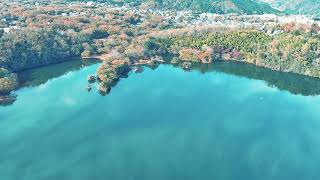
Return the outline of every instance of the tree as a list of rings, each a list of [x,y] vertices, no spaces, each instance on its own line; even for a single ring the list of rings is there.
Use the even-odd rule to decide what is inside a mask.
[[[318,24],[314,23],[311,25],[310,32],[310,34],[313,35],[318,34],[320,32],[320,28]]]
[[[81,53],[81,57],[83,58],[87,58],[90,57],[91,53],[90,50],[87,49],[85,50]]]

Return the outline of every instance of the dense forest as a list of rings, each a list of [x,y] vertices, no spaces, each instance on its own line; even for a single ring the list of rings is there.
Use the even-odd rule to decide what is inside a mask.
[[[169,52],[175,56],[179,57],[179,61],[187,62],[206,63],[210,63],[214,60],[227,60],[242,61],[280,71],[297,73],[316,77],[320,77],[320,37],[318,33],[319,28],[316,24],[309,29],[302,30],[301,27],[286,26],[281,27],[287,30],[282,33],[272,36],[262,31],[252,30],[203,29],[196,32],[192,29],[186,29],[173,33],[169,33],[164,36],[160,36],[154,39],[149,40],[146,44],[148,50],[157,52],[162,48],[161,52],[165,51]]]
[[[6,33],[0,40],[0,46],[1,52],[0,61],[0,65],[12,70],[17,70],[35,66],[36,65],[43,65],[58,61],[66,57],[80,55],[81,51],[82,51],[81,42],[84,42],[86,38],[85,36],[71,36],[59,34],[58,32],[53,29],[41,29],[33,30],[25,29],[22,31],[11,31],[10,33]]]
[[[47,28],[31,29],[27,28],[22,30],[16,31],[12,31],[3,35],[0,39],[0,66],[5,67],[9,69],[14,71],[36,66],[49,64],[51,63],[60,61],[64,58],[75,56],[80,56],[82,52],[93,51],[87,43],[93,43],[92,40],[98,38],[107,36],[109,34],[107,32],[98,28],[88,30],[90,31],[76,33],[71,31],[67,32],[63,32],[56,28]]]

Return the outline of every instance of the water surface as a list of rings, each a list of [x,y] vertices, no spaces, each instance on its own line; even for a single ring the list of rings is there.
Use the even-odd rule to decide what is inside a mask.
[[[120,81],[112,90],[110,94],[104,97],[95,91],[89,93],[85,91],[87,75],[94,73],[99,64],[84,67],[76,71],[69,71],[32,86],[25,86],[17,91],[18,99],[12,106],[0,107],[0,178],[7,180],[86,180],[90,179],[101,180],[109,179],[116,180],[199,180],[223,179],[264,180],[271,179],[312,180],[320,178],[320,98],[317,86],[319,80],[302,76],[278,74],[268,70],[256,68],[244,70],[247,66],[219,63],[212,67],[186,72],[168,65],[162,65],[154,70],[146,68],[143,73],[137,74],[131,73],[128,78]],[[241,70],[234,67],[243,67]]]

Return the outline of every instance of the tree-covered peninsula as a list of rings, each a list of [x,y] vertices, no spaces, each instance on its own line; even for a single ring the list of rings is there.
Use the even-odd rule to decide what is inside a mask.
[[[119,5],[113,3],[77,2],[57,1],[51,2],[46,1],[14,2],[7,1],[1,4],[0,16],[0,66],[4,69],[1,78],[3,82],[12,81],[8,83],[3,83],[0,90],[1,94],[9,94],[8,89],[13,90],[17,83],[14,79],[12,73],[27,69],[59,62],[71,57],[79,57],[88,58],[93,57],[101,59],[102,63],[95,76],[100,84],[99,89],[104,95],[121,77],[125,77],[130,70],[140,69],[142,65],[156,66],[161,63],[171,63],[176,64],[186,69],[192,68],[193,64],[198,63],[208,64],[214,61],[238,61],[268,68],[273,70],[294,73],[316,77],[320,77],[320,33],[319,22],[305,16],[251,15],[202,13],[190,11],[179,11],[165,8],[157,9],[149,9],[142,6],[129,6],[125,4]],[[158,3],[166,4],[164,0]]]

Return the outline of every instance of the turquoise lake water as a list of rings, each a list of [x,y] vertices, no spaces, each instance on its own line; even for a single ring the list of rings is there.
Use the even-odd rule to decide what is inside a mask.
[[[16,93],[18,97],[16,102],[10,106],[0,107],[0,180],[7,180],[210,180],[214,179],[227,180],[285,180],[314,180],[320,178],[320,97],[319,80],[302,76],[274,72],[245,65],[230,63],[219,63],[207,68],[201,67],[189,72],[167,65],[162,65],[154,70],[145,68],[143,73],[130,73],[129,77],[120,81],[107,96],[102,96],[94,90],[87,92],[87,75],[93,74],[99,65],[95,64],[80,68],[72,68],[37,79],[46,68],[32,70],[22,73],[23,85]],[[60,68],[69,66],[61,63]]]

